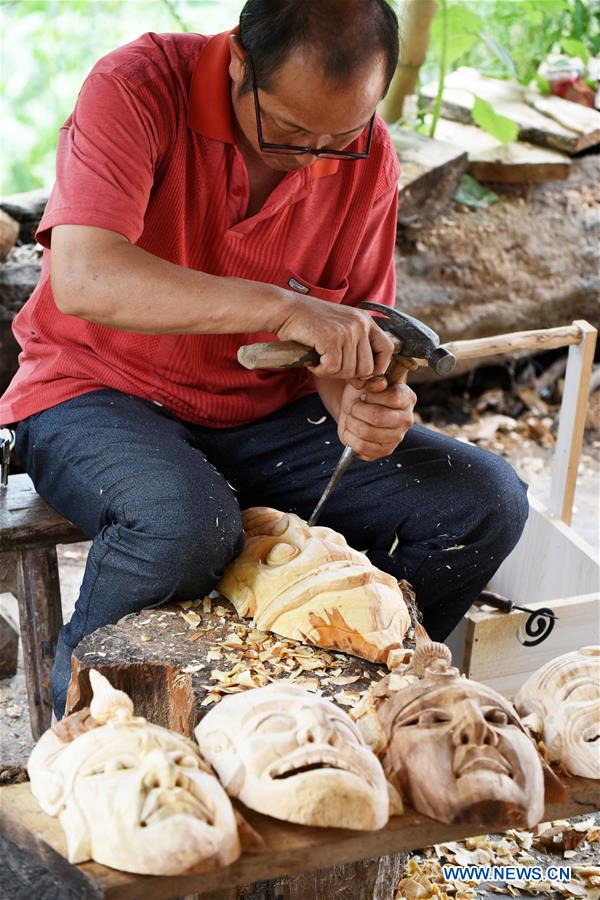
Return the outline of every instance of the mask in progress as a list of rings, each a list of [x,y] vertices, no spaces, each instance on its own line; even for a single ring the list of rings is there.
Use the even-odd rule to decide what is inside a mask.
[[[588,646],[579,650],[562,655],[548,662],[537,670],[520,689],[515,697],[514,703],[524,722],[545,744],[550,762],[558,762],[564,771],[573,775],[596,779],[600,779],[600,646]]]
[[[204,861],[225,866],[237,859],[241,852],[235,817],[230,801],[191,741],[184,737],[133,715],[133,705],[127,694],[112,688],[108,680],[92,669],[90,675],[94,695],[90,707],[63,720],[44,734],[33,749],[28,764],[32,792],[46,814],[58,817],[66,836],[69,862],[78,863],[90,860],[121,870],[140,874],[169,875],[179,874]]]
[[[252,809],[279,819],[308,825],[373,830],[383,827],[388,819],[389,800],[385,778],[380,764],[347,714],[332,703],[295,686],[273,684],[226,697],[204,717],[194,731],[202,753],[214,767],[227,792]]]
[[[340,650],[374,662],[386,662],[389,651],[402,646],[404,636],[410,625],[410,616],[397,580],[374,567],[365,555],[349,547],[342,536],[329,528],[319,526],[309,527],[300,517],[264,507],[256,507],[243,512],[246,540],[245,549],[227,568],[218,588],[221,594],[231,601],[240,615],[253,618],[257,628],[328,649]]]
[[[463,678],[451,664],[450,650],[444,645],[430,641],[422,626],[416,626],[416,648],[408,665],[399,667],[374,687],[365,712],[359,723],[362,732],[382,762],[386,776],[392,785],[414,809],[442,822],[463,822],[482,825],[504,822],[514,827],[530,827],[542,818],[544,810],[544,769],[536,748],[511,705],[499,694],[482,684]]]

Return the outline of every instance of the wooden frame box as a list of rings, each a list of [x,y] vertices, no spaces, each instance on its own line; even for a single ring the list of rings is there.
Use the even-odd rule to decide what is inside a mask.
[[[520,541],[489,584],[490,589],[517,603],[534,609],[549,608],[558,618],[546,638],[539,642],[524,633],[528,615],[517,610],[507,613],[472,607],[448,639],[455,662],[468,677],[482,681],[504,694],[513,695],[530,674],[547,661],[566,652],[600,641],[600,566],[594,550],[575,533],[570,524],[577,472],[583,436],[585,413],[597,331],[585,321],[573,322],[573,327],[579,330],[579,340],[570,346],[553,469],[549,504],[547,508],[530,495],[530,514]]]

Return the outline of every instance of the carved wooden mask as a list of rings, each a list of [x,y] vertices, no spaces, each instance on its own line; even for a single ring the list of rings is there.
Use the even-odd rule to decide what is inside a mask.
[[[564,771],[571,774],[600,780],[600,646],[587,646],[579,650],[562,655],[550,661],[537,670],[518,691],[514,701],[518,712],[526,718],[525,723],[544,741],[550,761],[559,762]]]
[[[347,714],[332,703],[295,686],[273,684],[226,697],[203,718],[194,731],[203,756],[212,764],[229,794],[240,799],[248,807],[276,818],[301,824],[367,830],[379,829],[387,823],[389,803],[385,778],[380,764]]]
[[[225,866],[237,859],[241,852],[234,813],[230,801],[191,741],[184,737],[133,715],[132,701],[124,692],[114,690],[106,679],[93,669],[90,674],[94,695],[90,708],[63,720],[44,734],[33,749],[28,764],[32,791],[45,813],[58,817],[66,836],[69,861],[75,863],[91,860],[118,869],[139,874],[172,875],[181,873],[203,861]]]
[[[331,529],[319,526],[309,527],[300,517],[264,507],[256,507],[243,512],[246,537],[245,549],[227,568],[217,589],[235,605],[240,616],[253,616],[255,627],[322,647],[344,651],[374,662],[385,662],[389,651],[400,646],[410,623],[409,613],[397,580],[374,567],[365,555],[349,547],[343,537]]]
[[[530,827],[541,819],[544,809],[544,771],[536,747],[524,729],[513,707],[498,693],[482,684],[461,677],[457,669],[451,666],[450,652],[446,646],[429,641],[423,627],[416,626],[417,644],[412,660],[402,673],[394,672],[374,687],[372,701],[376,724],[364,729],[364,733],[379,734],[373,742],[388,779],[414,809],[445,823],[466,822],[476,825],[509,824],[515,827]]]

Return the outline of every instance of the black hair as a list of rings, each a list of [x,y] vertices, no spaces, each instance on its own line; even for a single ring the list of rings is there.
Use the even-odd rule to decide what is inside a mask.
[[[327,77],[342,83],[376,56],[382,57],[386,92],[396,68],[399,50],[398,20],[388,0],[247,0],[240,14],[239,37],[241,44],[252,57],[258,85],[267,91],[271,86],[274,74],[292,51],[306,46],[314,50]],[[247,92],[251,86],[250,66],[246,63],[240,94]]]

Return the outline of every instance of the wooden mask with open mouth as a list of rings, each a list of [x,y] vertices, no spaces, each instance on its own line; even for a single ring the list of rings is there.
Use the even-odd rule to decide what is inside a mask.
[[[229,794],[240,799],[249,808],[280,819],[307,825],[340,827],[372,831],[384,826],[388,818],[389,802],[386,782],[381,765],[346,712],[332,703],[295,686],[275,684],[227,696],[203,718],[194,731],[203,756],[212,764]]]
[[[542,819],[544,808],[544,779],[557,782],[551,772],[546,773],[536,747],[524,728],[511,704],[497,692],[482,684],[462,677],[452,665],[450,651],[446,646],[429,640],[422,626],[416,626],[416,650],[407,666],[400,667],[373,687],[367,711],[358,724],[381,761],[388,780],[413,808],[435,819],[448,823],[465,822],[477,825],[508,824],[514,827],[530,827]]]

